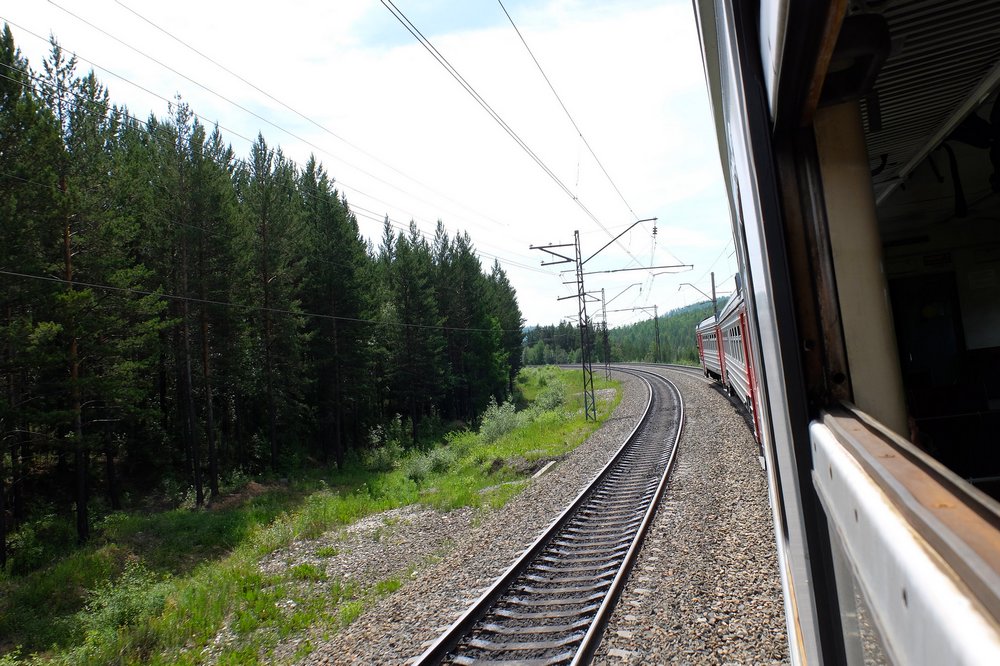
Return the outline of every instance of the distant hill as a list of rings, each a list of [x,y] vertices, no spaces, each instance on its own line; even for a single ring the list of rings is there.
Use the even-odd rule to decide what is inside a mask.
[[[697,324],[712,314],[712,302],[707,301],[673,310],[659,317],[660,350],[659,361],[666,363],[698,363],[698,355],[694,332]],[[609,330],[609,340],[611,348],[611,360],[616,361],[653,361],[655,350],[655,326],[652,318],[629,325]],[[720,301],[719,308],[724,306]]]

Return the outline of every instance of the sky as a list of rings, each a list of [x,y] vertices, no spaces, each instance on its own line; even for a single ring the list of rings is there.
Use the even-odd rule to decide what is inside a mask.
[[[219,124],[238,157],[245,157],[258,133],[300,166],[315,154],[355,212],[362,235],[378,243],[385,215],[402,230],[412,221],[430,238],[439,219],[452,235],[468,231],[486,270],[498,259],[512,282],[527,325],[575,321],[578,313],[573,265],[540,266],[553,257],[530,246],[568,244],[558,251],[573,256],[574,232],[578,231],[585,270],[588,313],[600,315],[603,288],[611,328],[706,299],[714,272],[720,295],[732,291],[736,266],[729,215],[691,1],[505,0],[388,0],[412,23],[541,162],[544,168],[445,70],[380,0],[218,1],[151,3],[134,0],[24,0],[0,4],[0,21],[9,21],[16,43],[34,69],[40,70],[52,34],[65,50],[77,54],[81,75],[93,68],[114,101],[139,118],[169,116],[168,101],[180,96],[207,125]],[[600,249],[634,223],[647,218],[610,245]]]

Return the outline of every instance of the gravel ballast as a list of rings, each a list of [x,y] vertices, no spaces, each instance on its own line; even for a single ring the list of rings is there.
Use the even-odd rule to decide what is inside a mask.
[[[789,662],[782,596],[765,475],[759,463],[758,449],[740,413],[701,377],[673,371],[661,371],[677,385],[685,400],[685,422],[676,461],[659,510],[606,631],[594,662],[600,664],[766,664]]]
[[[787,661],[782,603],[764,476],[756,457],[756,447],[740,415],[702,379],[668,371],[684,396],[688,420],[666,497],[596,657],[599,663],[767,663]],[[345,578],[363,587],[395,575],[405,582],[399,590],[373,603],[353,623],[332,636],[300,635],[281,646],[271,657],[285,662],[306,639],[315,647],[302,664],[400,664],[411,661],[493,583],[597,474],[635,426],[647,398],[644,386],[631,376],[623,375],[623,399],[611,418],[580,447],[550,467],[500,510],[464,510],[443,514],[416,506],[368,518],[348,531],[297,544],[268,558],[261,567],[290,566],[306,561],[323,565],[330,579]],[[318,560],[312,553],[335,541],[337,556]]]

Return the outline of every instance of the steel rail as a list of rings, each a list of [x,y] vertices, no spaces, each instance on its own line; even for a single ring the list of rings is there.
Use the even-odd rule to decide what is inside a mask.
[[[622,369],[623,367],[642,368],[646,367],[653,368],[665,369],[695,375],[701,377],[705,376],[704,369],[700,366],[693,366],[681,364],[651,363],[641,362],[636,362],[632,363],[625,363],[618,365],[612,365],[612,368]]]
[[[566,568],[565,558],[595,553],[587,550],[571,551],[572,544],[566,544],[563,529],[585,513],[580,509],[602,494],[611,492],[600,487],[616,473],[618,467],[627,463],[628,456],[638,455],[636,444],[650,422],[654,403],[654,390],[647,377],[654,377],[672,393],[676,402],[676,434],[669,447],[663,471],[651,496],[641,485],[632,484],[631,493],[644,495],[639,501],[649,501],[640,519],[629,519],[627,529],[636,531],[616,542],[606,542],[605,549],[618,564],[615,570],[611,564],[590,567],[601,572],[593,574],[594,588],[602,587],[605,579],[614,571],[610,586],[601,594],[588,593],[575,601],[585,602],[584,614],[593,614],[589,620],[573,620],[579,613],[570,611],[550,613],[547,618],[566,617],[563,625],[542,629],[537,626],[525,632],[531,637],[549,631],[587,629],[583,637],[572,636],[557,642],[536,641],[517,644],[518,648],[501,648],[529,650],[537,645],[539,649],[553,649],[557,644],[570,650],[544,659],[519,659],[516,663],[587,663],[593,657],[611,613],[619,597],[664,490],[672,467],[683,425],[683,398],[670,381],[646,370],[620,368],[620,371],[637,377],[645,384],[648,394],[642,417],[616,452],[595,478],[496,582],[417,659],[416,664],[437,664],[451,658],[451,653],[464,641],[473,648],[494,645],[487,641],[468,639],[483,619],[488,617],[504,596],[511,592],[516,581],[530,569],[546,570],[547,565],[538,565],[540,555],[558,542],[564,550],[564,561],[552,567],[573,571],[576,567]],[[572,578],[575,586],[555,593],[585,592],[587,577]],[[513,636],[513,631],[490,626],[490,632]],[[479,663],[474,658],[458,657],[454,663]],[[518,614],[506,609],[496,611],[502,618]],[[545,612],[520,614],[525,618],[545,616]],[[536,604],[558,606],[558,601],[536,602]],[[593,531],[598,535],[613,531],[606,529]]]
[[[590,663],[600,643],[607,624],[624,587],[661,500],[676,456],[679,441],[683,430],[684,418],[684,406],[683,399],[678,389],[667,379],[652,373],[647,373],[664,382],[674,392],[678,402],[678,423],[674,440],[671,446],[668,460],[655,493],[649,505],[633,541],[605,599],[572,662],[573,665]],[[629,370],[618,368],[619,371],[628,373]]]

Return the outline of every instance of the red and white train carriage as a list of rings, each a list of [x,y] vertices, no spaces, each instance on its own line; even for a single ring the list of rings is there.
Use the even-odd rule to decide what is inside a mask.
[[[755,435],[760,439],[756,402],[756,379],[754,375],[750,350],[746,307],[742,291],[738,290],[719,314],[706,318],[695,328],[700,359],[706,375],[719,380],[727,389],[731,395],[737,396],[753,419]]]
[[[719,343],[718,322],[715,314],[703,320],[697,327],[696,334],[700,361],[706,375],[721,380],[723,375],[723,369]]]

